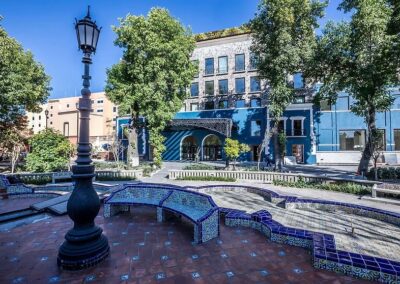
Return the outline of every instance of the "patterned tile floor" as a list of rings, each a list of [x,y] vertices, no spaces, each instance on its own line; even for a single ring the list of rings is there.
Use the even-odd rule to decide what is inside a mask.
[[[304,209],[293,209],[287,210],[277,206],[265,200],[260,196],[253,193],[225,191],[226,192],[209,193],[218,206],[227,207],[244,210],[251,213],[263,209],[267,210],[272,214],[273,219],[287,226],[315,231],[332,234],[335,236],[336,244],[338,249],[364,254],[383,257],[394,260],[400,261],[400,227],[383,222],[370,218],[349,214],[342,211],[337,211],[329,212],[320,210]],[[351,235],[352,225],[355,229],[355,236]]]
[[[67,216],[57,217],[14,228],[9,231],[0,232],[0,283],[173,283],[364,283],[360,280],[313,268],[311,264],[311,255],[304,249],[269,242],[263,235],[251,229],[221,227],[221,237],[201,245],[192,245],[192,227],[186,223],[172,220],[161,224],[156,222],[155,212],[153,208],[137,207],[132,214],[118,215],[104,220],[100,213],[95,222],[102,227],[109,240],[112,255],[96,267],[77,272],[60,271],[56,265],[57,250],[66,232],[72,224]],[[18,203],[17,199],[10,202]]]

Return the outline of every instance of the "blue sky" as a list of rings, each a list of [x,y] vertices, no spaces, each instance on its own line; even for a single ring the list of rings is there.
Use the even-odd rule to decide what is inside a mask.
[[[75,18],[81,19],[85,14],[87,5],[91,5],[92,17],[103,28],[100,36],[97,53],[94,57],[91,72],[92,77],[91,86],[92,92],[102,91],[105,85],[106,75],[106,70],[119,60],[123,51],[113,45],[115,35],[111,29],[111,25],[118,25],[118,19],[129,14],[146,14],[151,7],[157,6],[166,8],[185,25],[190,26],[194,33],[206,32],[240,25],[252,18],[257,9],[259,0],[158,0],[83,0],[1,0],[0,13],[4,18],[1,24],[11,36],[15,38],[22,44],[24,48],[32,51],[36,60],[43,64],[47,73],[52,77],[51,84],[53,90],[50,97],[54,98],[71,96],[80,94],[81,84],[81,76],[83,69],[81,62],[81,55],[78,51],[73,23]],[[339,20],[349,18],[336,9],[341,0],[331,0],[326,12],[326,16],[321,22],[322,27],[327,20]]]

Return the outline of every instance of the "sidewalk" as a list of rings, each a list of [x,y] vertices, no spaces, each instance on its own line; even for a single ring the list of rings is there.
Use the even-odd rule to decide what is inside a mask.
[[[319,199],[350,203],[354,204],[367,206],[384,210],[387,210],[400,213],[400,206],[397,205],[380,203],[374,201],[364,200],[359,196],[345,193],[331,191],[300,188],[292,188],[279,186],[275,186],[271,184],[248,182],[237,182],[231,183],[227,182],[189,181],[170,180],[167,178],[169,170],[176,169],[181,169],[189,163],[169,162],[164,162],[162,169],[155,173],[150,177],[142,178],[140,181],[152,183],[165,183],[174,184],[180,186],[202,186],[207,185],[230,184],[256,187],[269,189],[279,194],[306,198]],[[331,173],[335,173],[333,169]]]

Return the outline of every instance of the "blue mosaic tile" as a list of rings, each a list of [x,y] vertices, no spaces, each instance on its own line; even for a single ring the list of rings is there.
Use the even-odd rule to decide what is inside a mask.
[[[13,279],[12,282],[13,284],[22,283],[23,283],[25,279],[23,278],[25,277],[17,277]]]
[[[294,268],[293,271],[294,273],[299,274],[303,273],[304,271],[302,269],[298,268]]]
[[[268,271],[264,269],[265,270],[261,270],[260,272],[261,276],[265,276],[269,275]]]
[[[231,271],[227,271],[229,272],[226,272],[227,277],[229,277],[230,278],[234,276],[234,273]]]
[[[193,279],[195,279],[200,278],[200,274],[197,272],[192,272],[191,274]]]
[[[60,277],[58,276],[52,276],[51,278],[50,276],[48,283],[56,283],[60,281]]]
[[[194,260],[199,258],[200,257],[196,254],[195,254],[190,257]]]
[[[155,275],[156,280],[161,280],[166,278],[166,276],[164,272],[160,272]]]
[[[125,275],[121,275],[120,279],[121,281],[125,281],[129,279],[129,275],[127,274],[123,274]]]
[[[85,277],[84,281],[87,282],[91,282],[95,280],[96,278],[96,276],[94,275],[89,275]]]
[[[162,257],[161,255],[161,260],[166,261],[164,260],[168,260],[168,256],[167,255],[163,255]]]

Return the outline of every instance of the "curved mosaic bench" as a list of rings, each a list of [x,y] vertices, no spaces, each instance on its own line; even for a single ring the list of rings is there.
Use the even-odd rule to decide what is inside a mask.
[[[4,188],[8,197],[11,198],[18,198],[31,197],[41,195],[47,195],[52,196],[50,195],[54,194],[49,191],[72,191],[74,187],[73,185],[46,185],[30,186],[23,183],[19,183],[11,184],[8,179],[6,175],[0,175],[0,188]],[[54,193],[58,196],[60,194]]]
[[[249,227],[257,230],[268,237],[271,241],[305,248],[311,250],[313,257],[313,266],[316,268],[329,270],[359,278],[387,283],[400,283],[400,262],[336,249],[335,239],[333,235],[315,232],[307,230],[288,227],[272,219],[271,214],[265,210],[261,210],[251,214],[239,210],[227,208],[220,208],[221,215],[225,217],[225,224],[228,226],[240,226]],[[186,187],[192,190],[205,192],[210,191],[232,190],[237,191],[244,190],[261,195],[269,201],[288,209],[293,208],[304,208],[325,209],[338,208],[349,213],[373,218],[399,226],[400,224],[400,214],[370,207],[346,203],[323,200],[304,199],[292,196],[288,196],[280,195],[270,190],[253,187],[230,185],[210,185],[212,186],[190,187]]]
[[[134,184],[125,184],[111,193],[111,195],[104,200],[104,217],[109,217],[122,211],[129,211],[130,205],[145,205],[152,206],[157,208],[157,219],[159,223],[165,220],[165,211],[170,211],[188,219],[194,224],[194,243],[199,244],[219,236],[219,209],[210,196],[203,194],[187,190],[177,186],[154,184],[136,183]]]

